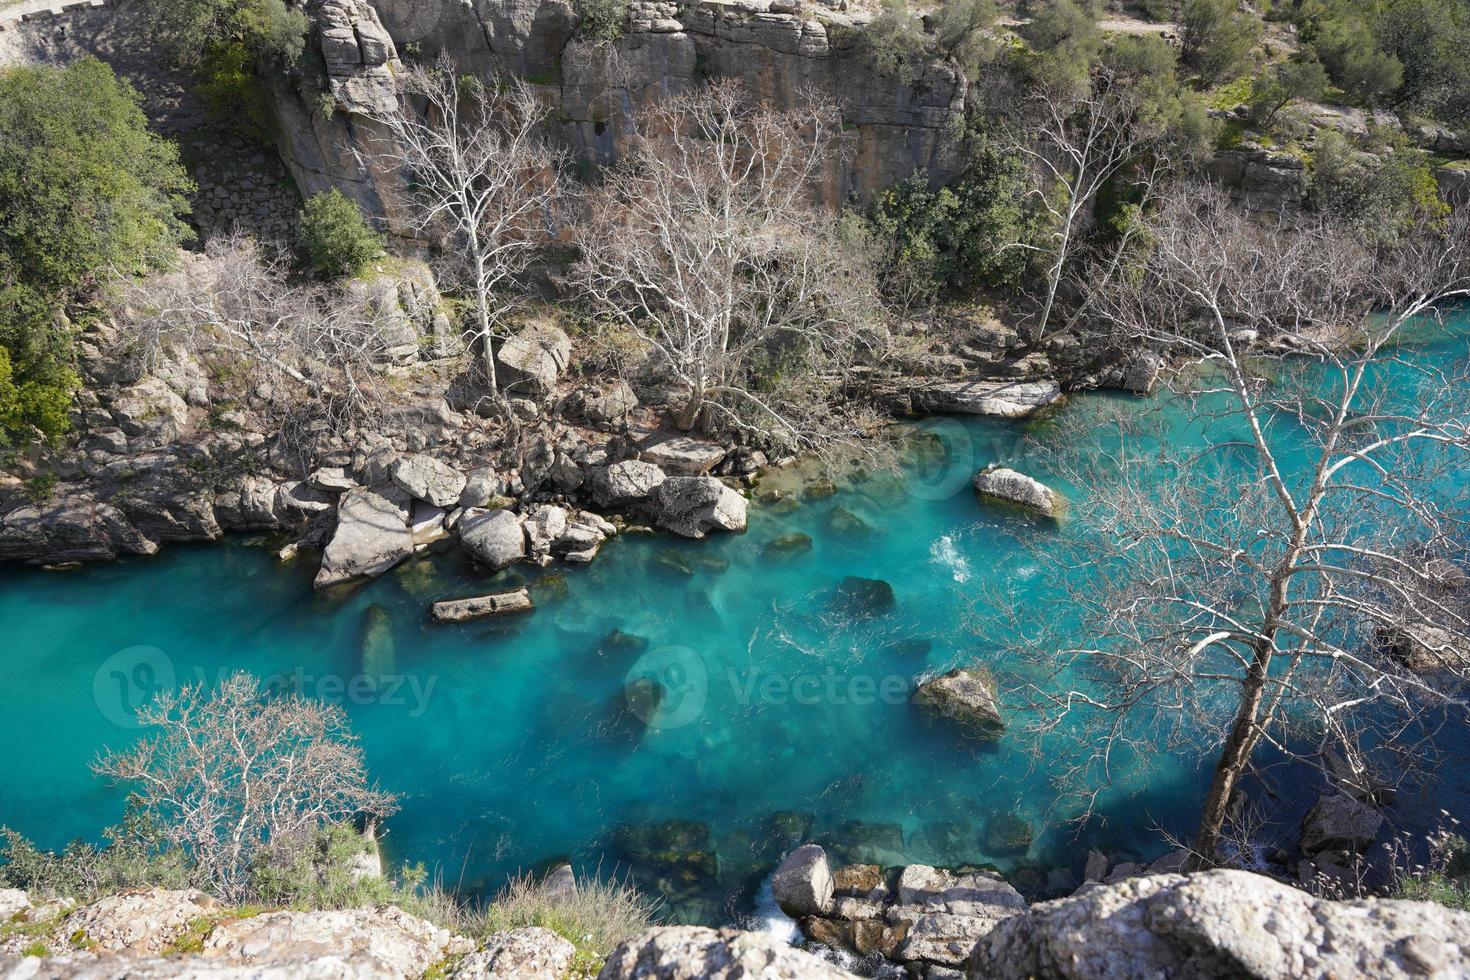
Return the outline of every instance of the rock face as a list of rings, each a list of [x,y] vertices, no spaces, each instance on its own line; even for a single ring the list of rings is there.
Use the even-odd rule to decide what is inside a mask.
[[[791,852],[773,874],[771,882],[773,895],[783,911],[794,917],[825,915],[832,909],[834,883],[825,852],[819,845],[806,844]]]
[[[69,937],[80,936],[99,949],[111,952],[160,953],[187,931],[194,921],[218,908],[218,902],[198,890],[151,889],[107,896],[68,915],[62,924],[62,932]]]
[[[468,512],[460,519],[459,530],[462,546],[473,557],[495,572],[505,568],[526,556],[526,539],[519,520],[510,510]]]
[[[69,494],[57,500],[38,505],[19,507],[0,520],[0,560],[55,563],[112,559],[123,553],[145,555],[155,553],[157,545],[132,526],[123,512],[112,504],[98,501],[84,494]]]
[[[765,934],[687,926],[673,926],[653,929],[617,947],[598,976],[599,980],[751,980],[850,980],[853,975],[811,954],[797,950]]]
[[[1004,732],[1005,724],[996,693],[994,680],[989,671],[982,669],[957,669],[923,683],[912,697],[913,703],[936,716],[953,723],[976,737],[995,738]]]
[[[492,935],[483,948],[461,959],[450,975],[453,980],[561,980],[568,975],[576,950],[572,943],[545,928],[529,927]]]
[[[413,497],[439,507],[451,507],[457,503],[466,485],[466,476],[444,463],[424,454],[411,454],[399,458],[390,465],[389,473],[393,483]]]
[[[1296,156],[1253,146],[1216,153],[1207,166],[1209,173],[1225,187],[1233,199],[1251,211],[1277,212],[1300,204],[1307,196],[1308,183],[1304,161]]]
[[[1055,520],[1064,516],[1066,509],[1066,499],[1054,490],[1029,476],[1005,467],[990,467],[976,474],[972,481],[976,493],[981,499],[1006,505],[1016,506],[1037,515]]]
[[[1427,673],[1450,669],[1463,669],[1470,664],[1470,638],[1447,628],[1429,623],[1410,623],[1384,630],[1383,641],[1391,654],[1414,672]]]
[[[359,489],[346,492],[339,503],[337,527],[323,554],[321,567],[314,583],[318,589],[358,578],[381,575],[412,554],[414,546],[406,508],[372,491]]]
[[[953,968],[963,965],[977,941],[992,931],[997,924],[1025,909],[1027,905],[1021,895],[1000,876],[991,872],[958,874],[921,865],[910,865],[904,869],[898,883],[896,903],[885,914],[890,922],[907,923],[907,937],[898,950],[898,959],[911,963],[931,963]]]
[[[1141,980],[1158,977],[1289,979],[1293,978],[1462,976],[1470,971],[1470,915],[1427,903],[1380,900],[1337,902],[1319,899],[1263,876],[1241,871],[1212,871],[1189,876],[1167,875],[1133,878],[1108,886],[1090,886],[1071,897],[1034,906],[1029,912],[1000,923],[976,947],[966,969],[969,978],[1005,980],[1044,976],[1073,980]]]
[[[418,977],[448,954],[469,952],[473,943],[389,905],[380,909],[305,912],[291,911],[274,912],[217,925],[204,941],[204,956],[224,956],[250,966],[281,966],[325,955],[337,955],[357,964],[357,969],[393,976]]]
[[[713,530],[744,531],[747,523],[747,502],[743,496],[713,477],[669,477],[659,485],[656,493],[659,525],[684,537],[699,538]]]
[[[913,407],[920,412],[970,414],[1012,419],[1025,418],[1061,399],[1061,390],[1054,380],[1020,381],[986,379],[960,382],[929,382],[912,390],[910,397]]]
[[[441,601],[433,603],[430,613],[433,621],[443,623],[454,623],[467,622],[509,613],[529,611],[534,608],[529,592],[525,589],[513,591],[463,599]]]
[[[382,110],[391,95],[398,50],[408,45],[452,57],[460,72],[486,79],[505,70],[530,80],[551,105],[556,135],[582,162],[605,163],[619,156],[630,129],[628,116],[655,98],[695,88],[711,76],[742,79],[753,95],[783,107],[799,105],[808,87],[840,99],[852,152],[834,158],[824,174],[823,194],[832,204],[885,187],[921,169],[942,180],[963,163],[952,126],[963,117],[967,80],[942,62],[925,66],[910,84],[876,71],[856,33],[867,18],[822,5],[816,15],[787,0],[700,0],[687,4],[634,0],[618,39],[605,46],[579,33],[577,6],[562,0],[529,0],[491,4],[441,0],[331,0],[315,9],[325,73],[317,83],[332,94],[336,112],[324,117],[313,93],[279,85],[274,92],[284,158],[297,182],[309,194],[335,186],[356,197],[370,214],[386,216],[390,229],[406,233],[411,229],[398,203],[399,179],[374,150],[375,129],[364,116]]]

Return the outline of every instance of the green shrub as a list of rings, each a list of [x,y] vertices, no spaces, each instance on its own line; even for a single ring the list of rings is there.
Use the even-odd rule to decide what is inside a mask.
[[[1309,204],[1317,210],[1330,213],[1357,225],[1368,239],[1387,245],[1418,225],[1442,221],[1449,209],[1440,196],[1427,153],[1410,145],[1400,133],[1376,132],[1358,143],[1336,131],[1325,130],[1318,134],[1311,158]]]
[[[1266,130],[1285,107],[1295,101],[1314,101],[1321,98],[1330,83],[1322,64],[1309,54],[1277,63],[1262,77],[1254,82],[1249,103],[1253,124]]]
[[[243,44],[252,55],[271,59],[288,66],[294,63],[304,50],[309,23],[304,11],[279,0],[146,0],[159,33],[177,60],[186,65],[196,65],[212,56],[218,48],[237,43]]]
[[[574,8],[578,17],[577,32],[579,37],[596,44],[609,44],[621,38],[625,29],[629,7],[629,0],[574,0]]]
[[[65,431],[71,393],[75,388],[72,329],[61,312],[65,304],[94,288],[104,276],[138,274],[167,262],[190,232],[179,217],[188,210],[183,195],[191,188],[173,145],[150,133],[136,92],[101,62],[88,57],[63,68],[26,66],[0,69],[0,347],[6,355],[0,369],[0,445],[21,440],[33,425],[50,439]]]
[[[1200,74],[1205,81],[1212,84],[1236,78],[1250,67],[1253,52],[1261,36],[1261,23],[1253,13],[1240,10],[1235,0],[1184,0],[1179,9],[1181,60]]]
[[[0,884],[41,895],[67,897],[86,901],[127,888],[155,886],[180,889],[189,883],[188,866],[182,854],[164,845],[156,827],[131,807],[122,825],[106,829],[102,834],[107,843],[102,848],[78,840],[59,853],[40,850],[25,838],[11,830],[0,827]]]
[[[206,103],[209,117],[213,122],[227,124],[248,139],[266,145],[272,144],[272,123],[268,96],[255,72],[255,57],[242,41],[233,41],[214,47],[206,57],[203,66],[205,77],[198,88]]]
[[[357,274],[371,261],[383,254],[383,238],[367,224],[355,202],[335,189],[327,193],[316,195],[307,201],[300,215],[302,246],[312,267],[322,275],[333,277]]]

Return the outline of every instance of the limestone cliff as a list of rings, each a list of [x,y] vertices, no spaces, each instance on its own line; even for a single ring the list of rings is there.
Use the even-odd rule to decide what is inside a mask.
[[[838,98],[853,148],[846,160],[834,160],[824,191],[831,202],[869,193],[923,168],[940,179],[952,173],[960,163],[959,133],[968,82],[949,67],[936,62],[911,82],[877,72],[859,42],[864,17],[792,0],[696,0],[686,3],[634,1],[618,39],[602,44],[585,37],[570,0],[311,0],[312,44],[320,75],[275,83],[282,155],[305,193],[341,186],[374,213],[385,214],[396,231],[405,230],[390,201],[396,177],[373,163],[374,130],[367,118],[393,94],[393,74],[401,58],[430,60],[447,53],[464,73],[483,77],[509,71],[527,80],[554,106],[558,135],[584,166],[616,159],[632,113],[651,100],[686,89],[709,77],[739,78],[753,92],[780,105],[796,104],[810,90]]]

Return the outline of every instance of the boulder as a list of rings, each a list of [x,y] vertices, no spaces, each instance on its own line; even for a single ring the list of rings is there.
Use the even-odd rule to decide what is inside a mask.
[[[525,927],[491,935],[481,948],[460,960],[449,975],[450,980],[561,980],[569,974],[576,950],[572,943],[548,929],[539,927]]]
[[[324,492],[339,494],[355,488],[357,484],[346,472],[343,467],[322,467],[312,472],[307,478],[306,483],[313,488]]]
[[[651,437],[639,445],[639,458],[658,465],[668,474],[684,476],[705,476],[726,457],[726,447],[686,436],[659,434]]]
[[[896,596],[891,584],[883,580],[846,575],[837,585],[834,596],[834,606],[844,614],[853,618],[870,618],[891,612],[896,607]]]
[[[281,487],[268,477],[248,474],[239,477],[216,489],[214,497],[214,514],[221,527],[233,530],[270,530],[281,526],[281,516],[278,509],[278,497]]]
[[[1322,796],[1303,819],[1301,849],[1308,853],[1330,850],[1360,851],[1371,845],[1375,840],[1383,822],[1383,815],[1371,806],[1345,793],[1337,793]]]
[[[45,504],[23,506],[0,518],[0,560],[51,564],[112,559],[121,554],[147,555],[156,552],[158,546],[134,527],[118,507],[80,493],[68,493]]]
[[[110,407],[114,423],[138,445],[149,447],[162,446],[177,440],[188,427],[189,409],[185,401],[158,378],[146,378],[132,386],[122,389],[112,397]]]
[[[457,505],[462,508],[485,508],[498,498],[504,497],[507,488],[505,482],[494,468],[485,467],[471,471],[468,475]]]
[[[1432,673],[1444,670],[1463,670],[1470,666],[1470,637],[1449,628],[1425,622],[1397,625],[1382,631],[1382,640],[1392,656],[1410,670],[1419,673]]]
[[[528,553],[533,556],[544,556],[550,554],[553,544],[565,533],[568,522],[568,512],[566,508],[554,505],[543,504],[530,506],[523,522],[523,530],[527,543]]]
[[[496,354],[497,374],[502,391],[509,397],[540,399],[548,396],[554,391],[558,378],[570,363],[571,341],[564,331],[550,323],[530,326],[503,342]]]
[[[465,475],[444,463],[425,454],[410,454],[398,458],[389,466],[389,474],[393,483],[411,496],[439,507],[449,507],[458,504],[467,482]]]
[[[665,472],[656,464],[635,460],[628,460],[601,467],[595,467],[589,472],[588,487],[594,501],[601,507],[614,509],[643,503],[649,500],[667,478]]]
[[[833,904],[834,881],[824,849],[816,844],[805,844],[788,854],[773,874],[771,884],[773,896],[782,910],[793,917],[826,915],[831,911]]]
[[[898,958],[906,962],[933,963],[952,968],[962,965],[977,942],[1002,921],[1026,909],[1025,899],[998,874],[986,871],[960,874],[922,865],[910,865],[904,869],[899,879],[895,904],[885,913],[889,923],[907,923],[906,938],[898,950]]]
[[[1463,976],[1470,972],[1470,915],[1429,903],[1371,899],[1341,902],[1318,898],[1264,876],[1243,871],[1217,870],[1187,876],[1163,875],[1133,878],[1112,885],[1088,887],[1068,898],[1034,905],[1028,912],[1002,921],[976,945],[965,974],[974,980],[1018,980],[1039,976],[1065,980],[1143,980],[1156,977],[1227,978],[1280,978]]]
[[[568,413],[596,426],[609,426],[622,421],[638,404],[638,399],[632,388],[626,382],[618,381],[607,385],[583,387],[578,389],[569,396],[565,408]]]
[[[160,953],[188,931],[195,921],[216,911],[220,907],[213,898],[197,890],[173,890],[153,888],[106,896],[69,914],[61,923],[60,932],[75,942],[79,937],[98,950],[111,952]]]
[[[976,737],[989,738],[999,737],[1005,729],[1005,723],[997,696],[994,679],[988,670],[981,668],[969,669],[956,669],[922,683],[912,696],[912,702],[929,713],[955,724]]]
[[[744,531],[747,520],[747,502],[743,496],[717,479],[710,477],[669,477],[659,485],[656,494],[659,525],[684,537],[699,538],[713,530]]]
[[[1061,390],[1054,380],[1021,380],[983,379],[985,380],[953,382],[931,381],[914,388],[910,395],[913,406],[920,412],[970,414],[1012,419],[1025,418],[1061,399]]]
[[[358,489],[345,492],[338,505],[337,526],[324,552],[320,569],[313,584],[318,589],[363,577],[373,577],[383,574],[413,553],[414,545],[406,508],[372,491]]]
[[[994,466],[985,469],[975,475],[972,482],[976,493],[982,500],[1020,508],[1030,513],[1055,520],[1062,518],[1066,510],[1066,501],[1062,495],[1031,477],[1009,468]]]
[[[225,957],[250,966],[268,966],[292,963],[327,954],[366,961],[385,974],[402,977],[422,976],[431,966],[451,955],[471,952],[473,943],[393,906],[332,911],[280,911],[219,923],[204,941],[204,957]]]
[[[512,591],[462,599],[438,601],[432,604],[430,613],[433,620],[440,623],[461,623],[516,612],[531,611],[534,605],[526,588]]]
[[[669,926],[652,929],[615,947],[598,976],[598,980],[754,980],[851,980],[854,975],[812,954],[797,950],[769,934],[689,926]]]
[[[489,511],[469,510],[460,519],[458,527],[462,547],[474,558],[494,571],[499,571],[524,558],[526,554],[526,539],[520,521],[514,513],[503,509]]]

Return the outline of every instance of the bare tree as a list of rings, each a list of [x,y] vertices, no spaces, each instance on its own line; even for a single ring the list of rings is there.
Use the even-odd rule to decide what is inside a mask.
[[[1011,125],[1007,143],[1030,162],[1035,182],[1030,197],[1049,221],[1044,244],[1015,242],[1011,245],[1040,252],[1046,259],[1045,291],[1032,335],[1037,341],[1045,337],[1068,265],[1086,228],[1098,193],[1149,150],[1159,148],[1164,129],[1159,118],[1147,111],[1139,88],[1113,68],[1096,68],[1083,88],[1061,81],[1043,83],[1031,94],[1026,107]],[[1151,180],[1158,176],[1157,168],[1149,167],[1142,172]]]
[[[839,242],[835,215],[817,203],[820,179],[842,152],[840,119],[833,106],[812,96],[801,107],[783,111],[751,100],[736,84],[724,83],[657,103],[638,116],[625,158],[590,196],[586,218],[575,231],[582,256],[570,279],[605,324],[635,335],[683,395],[677,423],[682,428],[741,429],[791,445],[815,445],[842,424],[833,393],[845,382],[845,365],[883,349],[887,337],[878,321],[873,280],[856,253]]]
[[[279,405],[326,422],[330,431],[342,430],[371,418],[382,400],[382,369],[387,358],[389,325],[381,322],[382,311],[352,300],[337,287],[293,283],[287,260],[266,252],[247,236],[231,235],[210,240],[203,255],[185,255],[174,269],[142,280],[121,283],[121,317],[130,354],[146,372],[179,351],[221,364],[241,360],[250,364],[254,388],[280,391]]]
[[[376,119],[383,134],[372,141],[374,151],[403,170],[411,219],[420,234],[442,245],[449,270],[475,299],[475,320],[471,339],[482,347],[485,378],[492,393],[498,392],[493,346],[508,313],[517,305],[519,279],[555,232],[554,210],[564,156],[539,135],[548,112],[525,83],[513,78],[469,79],[457,76],[453,62],[444,55],[433,67],[411,66],[399,76],[403,96],[395,112]]]
[[[133,786],[134,801],[193,862],[196,881],[226,901],[240,901],[247,893],[253,862],[268,848],[287,848],[304,843],[323,827],[363,816],[382,818],[396,810],[395,797],[370,785],[361,751],[340,707],[294,695],[276,696],[262,689],[255,679],[242,672],[223,681],[210,691],[200,684],[160,695],[137,712],[144,729],[157,729],[127,751],[106,754],[93,765],[99,773]]]
[[[1056,578],[1069,609],[1060,646],[1053,632],[1024,625],[1012,639],[1032,650],[1041,732],[1077,737],[1076,761],[1065,776],[1091,808],[1121,758],[1142,764],[1163,749],[1216,756],[1193,847],[1198,863],[1216,861],[1236,790],[1264,745],[1279,759],[1310,759],[1337,780],[1375,754],[1391,756],[1398,767],[1427,759],[1436,725],[1466,708],[1462,684],[1470,674],[1470,579],[1456,563],[1467,531],[1464,483],[1449,479],[1470,457],[1470,386],[1401,349],[1448,304],[1470,295],[1470,214],[1460,211],[1447,229],[1424,229],[1396,253],[1375,252],[1326,220],[1254,222],[1211,186],[1176,187],[1149,224],[1150,249],[1136,274],[1103,279],[1091,311],[1130,338],[1198,361],[1184,398],[1204,432],[1146,431],[1138,413],[1071,448],[1070,474],[1089,491],[1075,509],[1077,546]]]

